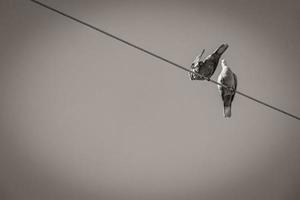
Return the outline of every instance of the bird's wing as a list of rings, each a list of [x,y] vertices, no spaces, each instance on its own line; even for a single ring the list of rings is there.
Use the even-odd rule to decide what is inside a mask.
[[[235,73],[233,73],[234,81],[234,88],[236,91],[237,85],[237,77]]]
[[[213,66],[211,69],[211,75],[213,75],[214,74],[216,69],[217,69],[218,63],[217,61],[216,63],[215,63],[211,66]]]
[[[236,90],[237,86],[237,77],[235,73],[233,73],[234,83],[234,90],[235,90]],[[234,97],[236,92],[234,91],[234,94],[232,96],[231,101],[233,101]]]
[[[218,85],[218,88],[220,92],[223,102],[224,101],[225,91],[226,89],[222,86]],[[225,79],[224,78],[223,74],[221,73],[218,78],[218,82],[222,84],[224,84]]]
[[[227,90],[223,87],[221,87],[220,92],[221,92],[221,96],[223,101],[225,100],[225,90]]]

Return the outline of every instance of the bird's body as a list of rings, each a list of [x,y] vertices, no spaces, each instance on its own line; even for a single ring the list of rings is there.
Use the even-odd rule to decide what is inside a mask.
[[[201,55],[197,56],[195,60],[193,62],[191,66],[191,70],[196,73],[200,74],[202,76],[198,76],[194,74],[190,73],[190,76],[191,80],[209,80],[210,78],[214,73],[218,65],[219,61],[219,60],[222,55],[226,50],[228,48],[228,44],[222,44],[215,52],[208,56],[202,61],[201,62],[201,57],[204,52],[204,50]]]
[[[224,59],[221,63],[222,69],[222,70],[218,78],[218,82],[230,88],[226,88],[222,86],[218,85],[218,88],[220,92],[222,99],[224,108],[223,113],[224,111],[224,117],[231,117],[231,105],[235,95],[235,91],[237,87],[237,77],[227,65]]]

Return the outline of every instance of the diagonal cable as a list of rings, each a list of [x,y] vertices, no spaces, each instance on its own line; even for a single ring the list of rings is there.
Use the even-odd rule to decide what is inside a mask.
[[[228,89],[233,89],[229,87],[214,80],[207,78],[200,74],[190,70],[174,62],[160,56],[143,48],[129,42],[125,40],[98,28],[81,20],[74,17],[56,9],[36,0],[30,0],[30,1],[50,10],[79,23],[83,25],[99,32],[119,41],[127,45],[139,50],[156,58],[166,62],[176,67],[193,74],[197,76],[201,77],[208,81],[220,86],[224,87]],[[244,93],[237,90],[235,90],[236,93],[247,98],[265,106],[286,115],[296,119],[300,121],[300,117],[299,117],[288,112],[271,105],[248,95]]]

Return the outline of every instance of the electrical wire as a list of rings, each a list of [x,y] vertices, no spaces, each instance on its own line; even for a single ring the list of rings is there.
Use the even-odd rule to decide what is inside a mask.
[[[206,77],[200,74],[190,70],[176,63],[156,54],[136,45],[103,30],[88,23],[74,17],[56,9],[36,0],[29,0],[41,6],[57,13],[61,15],[79,23],[83,25],[99,32],[119,41],[125,44],[141,51],[156,58],[166,62],[176,67],[195,75],[205,79],[206,80],[215,84],[223,87],[227,89],[233,89],[229,87],[216,81]],[[296,119],[300,121],[300,117],[278,108],[248,95],[238,90],[235,90],[236,93],[247,98],[267,107],[277,111],[281,113]]]

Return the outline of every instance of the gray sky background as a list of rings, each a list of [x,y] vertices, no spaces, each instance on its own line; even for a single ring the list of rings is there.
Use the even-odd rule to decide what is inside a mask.
[[[232,110],[232,119],[223,119],[221,99],[215,85],[207,82],[190,81],[185,72],[149,56],[27,1],[13,0],[1,0],[0,5],[0,90],[1,94],[0,103],[0,198],[4,200],[92,199],[111,200],[227,200],[231,199],[254,200],[291,200],[300,199],[299,187],[300,181],[300,122],[242,97],[236,96]],[[296,1],[244,1],[240,0],[218,1],[150,1],[42,0],[46,3],[189,68],[195,56],[205,48],[206,54],[210,53],[222,43],[226,42],[230,46],[223,56],[238,77],[239,90],[300,116],[299,63],[300,47],[300,3]],[[212,78],[216,80],[220,70],[220,65]]]

